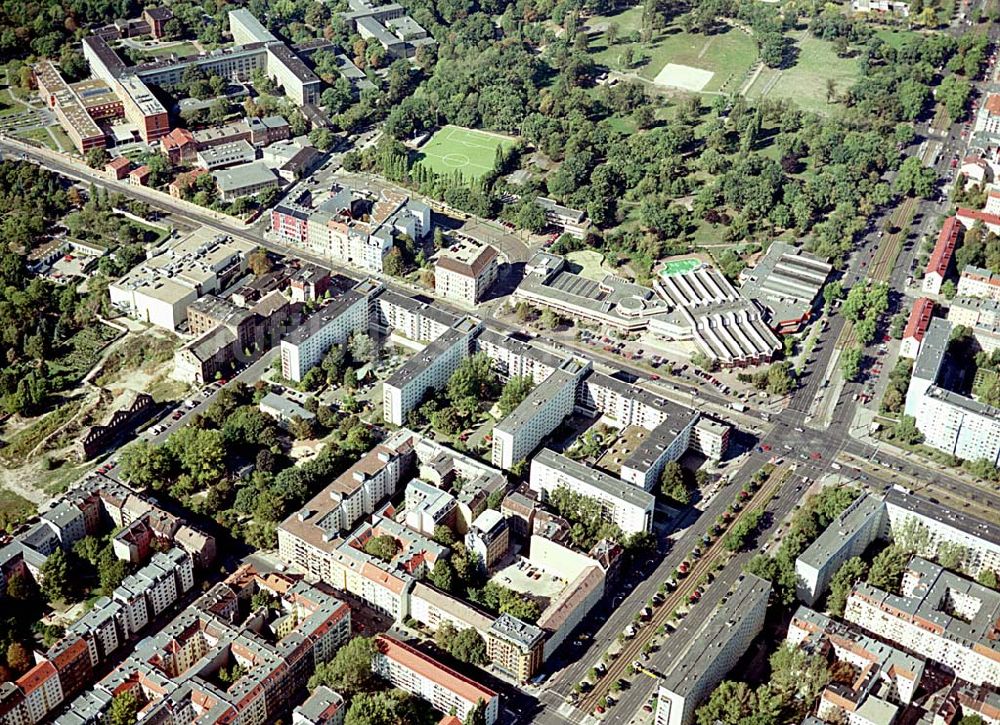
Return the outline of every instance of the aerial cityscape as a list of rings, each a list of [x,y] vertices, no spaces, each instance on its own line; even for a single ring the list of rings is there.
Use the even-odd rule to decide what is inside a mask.
[[[0,725],[823,725],[1000,725],[1000,0],[3,0],[0,12]]]

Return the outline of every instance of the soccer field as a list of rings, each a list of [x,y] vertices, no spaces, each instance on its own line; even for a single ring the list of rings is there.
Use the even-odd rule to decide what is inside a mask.
[[[416,162],[440,174],[449,174],[459,169],[466,178],[478,179],[494,167],[497,147],[509,148],[515,144],[514,139],[493,133],[449,125],[439,129],[419,151]]]

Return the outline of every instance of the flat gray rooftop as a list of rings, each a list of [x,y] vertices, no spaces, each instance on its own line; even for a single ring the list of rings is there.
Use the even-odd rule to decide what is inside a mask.
[[[834,553],[842,548],[845,539],[864,526],[872,516],[882,516],[884,505],[882,499],[863,492],[835,519],[805,551],[801,553],[797,560],[818,569],[823,567]]]
[[[762,599],[766,600],[770,596],[771,583],[752,574],[745,574],[726,601],[721,603],[704,621],[692,616],[684,624],[692,623],[691,628],[686,630],[690,637],[682,656],[677,656],[661,682],[661,686],[680,696],[687,696],[699,682],[706,671],[713,669],[719,651],[732,635],[733,626]]]
[[[613,498],[643,509],[652,509],[655,504],[655,497],[641,488],[574,460],[547,448],[542,448],[533,459],[541,465],[563,472],[569,477],[585,483]]]

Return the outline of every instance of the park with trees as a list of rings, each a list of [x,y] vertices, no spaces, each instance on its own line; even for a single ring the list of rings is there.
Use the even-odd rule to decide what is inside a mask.
[[[324,435],[328,443],[316,457],[296,465],[288,456],[289,438],[269,415],[261,412],[257,404],[270,387],[261,382],[252,388],[240,383],[222,389],[204,414],[196,417],[191,424],[174,432],[161,444],[140,440],[122,450],[119,465],[123,479],[134,487],[168,495],[190,511],[209,518],[225,531],[239,536],[250,546],[267,549],[275,546],[275,526],[319,489],[363,456],[375,442],[373,431],[354,414],[338,415],[318,408],[316,435]],[[249,467],[251,474],[236,475]]]

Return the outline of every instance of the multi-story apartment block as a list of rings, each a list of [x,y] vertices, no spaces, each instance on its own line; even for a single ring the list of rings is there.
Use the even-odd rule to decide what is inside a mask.
[[[137,644],[133,652],[92,689],[76,699],[56,723],[67,725],[102,721],[115,693],[131,685],[139,700],[139,719],[155,722],[234,722],[249,725],[265,725],[287,709],[318,664],[328,661],[350,637],[350,609],[342,602],[305,583],[274,574],[264,577],[245,566],[224,582],[215,585],[161,631]],[[251,596],[259,591],[269,595],[276,607],[251,611]],[[239,664],[240,674],[234,682],[225,682],[219,675],[224,667],[228,676]]]
[[[964,228],[960,220],[956,217],[949,217],[945,222],[939,234],[933,251],[925,271],[922,288],[925,293],[935,295],[939,294],[943,282],[950,266],[951,260]]]
[[[469,241],[459,240],[441,251],[435,265],[435,291],[438,296],[471,304],[478,303],[497,279],[499,268],[499,255],[492,246],[479,244]]]
[[[65,636],[47,650],[34,667],[17,680],[7,694],[0,691],[0,723],[34,724],[51,718],[56,709],[68,698],[72,697],[90,683],[96,669],[129,638],[146,626],[151,612],[155,616],[177,601],[180,594],[190,590],[194,585],[192,558],[178,547],[155,555],[147,565],[126,579],[114,592],[111,599],[104,597],[96,601],[93,609],[71,626]]]
[[[815,602],[825,591],[833,574],[848,558],[858,555],[877,539],[897,540],[921,557],[936,557],[945,549],[958,554],[960,567],[974,576],[985,570],[1000,571],[1000,526],[950,509],[894,486],[881,499],[862,493],[796,560],[796,573],[799,580],[798,597],[807,603]]]
[[[430,390],[437,390],[444,386],[463,360],[470,355],[472,338],[481,326],[481,322],[469,316],[461,319],[453,326],[434,339],[424,350],[410,358],[383,383],[383,416],[386,422],[396,425],[403,425],[409,412],[419,405]]]
[[[457,503],[457,512],[454,531],[463,536],[471,527],[473,522],[487,507],[488,500],[491,494],[506,491],[507,479],[501,472],[469,456],[457,452],[446,446],[429,439],[414,434],[416,454],[420,478],[441,489],[451,490]]]
[[[845,611],[845,619],[884,639],[903,645],[910,651],[934,661],[960,679],[975,685],[1000,682],[1000,644],[997,624],[1000,620],[1000,593],[944,569],[923,559],[914,557],[903,577],[901,598],[864,583],[857,584],[848,599]]]
[[[134,574],[127,576],[113,593],[111,598],[122,605],[122,625],[128,636],[132,636],[146,627],[150,619],[159,615],[179,598],[180,594],[191,589],[194,583],[192,558],[187,553],[177,547],[164,554],[157,553],[147,565]]]
[[[913,547],[917,555],[923,557],[936,557],[946,548],[959,554],[959,566],[972,576],[977,576],[984,570],[1000,572],[1000,527],[995,522],[976,518],[898,488],[892,487],[885,496],[886,525],[892,534],[900,536],[908,535],[912,538],[906,545]]]
[[[373,297],[383,286],[375,280],[364,280],[350,290],[344,292],[330,303],[316,312],[294,331],[281,341],[282,377],[300,383],[308,371],[320,363],[325,355],[333,346],[346,344],[352,335],[368,332]]]
[[[924,435],[926,444],[966,460],[985,459],[994,465],[1000,458],[1000,410],[944,387],[950,363],[948,348],[952,326],[947,320],[933,319],[929,325],[916,360],[906,398],[905,413],[914,417],[917,427]]]
[[[1000,301],[1000,276],[987,269],[968,265],[961,272],[956,292],[960,296],[966,296],[984,298]]]
[[[488,571],[507,554],[510,545],[509,532],[505,517],[494,509],[486,509],[476,518],[465,537],[465,543],[468,549],[476,553],[483,567]]]
[[[711,418],[701,417],[694,426],[690,439],[690,450],[701,454],[711,461],[719,461],[728,449],[731,432],[731,426]]]
[[[539,627],[524,622],[508,614],[501,614],[493,623],[485,637],[487,645],[487,655],[494,664],[520,682],[527,682],[540,668],[543,661],[544,633]]]
[[[332,564],[333,578],[327,581],[333,586],[361,598],[370,606],[393,617],[396,621],[403,621],[410,613],[411,593],[416,582],[430,572],[436,561],[450,556],[450,550],[380,514],[376,514],[338,545]],[[395,539],[397,552],[389,562],[365,552],[365,544],[372,538],[381,536]]]
[[[449,492],[419,479],[414,479],[407,484],[405,491],[405,523],[407,527],[432,538],[436,526],[445,526],[453,531],[456,527],[459,508],[457,499]]]
[[[126,634],[122,625],[122,603],[104,596],[95,600],[93,609],[68,628],[68,634],[79,636],[87,642],[91,652],[91,660],[96,664],[104,661],[124,643]]]
[[[824,615],[801,605],[795,612],[789,625],[786,641],[796,646],[801,646],[817,654],[826,654],[829,650],[837,661],[849,663],[860,673],[852,685],[832,684],[829,694],[824,693],[823,701],[829,705],[826,709],[853,712],[863,705],[875,685],[880,682],[887,683],[895,700],[907,705],[914,700],[925,671],[925,661],[866,635],[857,629],[835,621]]]
[[[1000,138],[1000,94],[989,94],[982,105],[976,118],[975,130],[975,134],[985,136],[984,142],[992,140],[994,142]]]
[[[473,627],[484,639],[496,618],[467,602],[454,597],[423,582],[417,582],[413,588],[410,600],[410,616],[418,622],[434,632],[447,622],[458,631]]]
[[[289,279],[289,289],[291,300],[295,302],[307,302],[320,299],[330,288],[332,284],[331,273],[329,269],[312,264],[306,263],[294,272]]]
[[[626,534],[638,532],[651,531],[656,497],[636,486],[625,483],[603,472],[571,459],[550,449],[545,448],[532,458],[530,466],[529,487],[545,500],[557,489],[564,488],[600,502],[605,519],[617,525]]]
[[[568,357],[544,381],[533,388],[522,402],[493,429],[492,460],[493,465],[503,470],[509,470],[518,462],[527,459],[528,455],[574,411],[577,391],[580,382],[591,370],[591,362]]]
[[[797,596],[808,605],[812,605],[826,590],[832,577],[845,561],[860,554],[882,534],[884,504],[880,498],[864,493],[852,502],[796,560],[795,569],[798,581]]]
[[[992,331],[1000,326],[1000,300],[995,300],[988,297],[976,297],[959,295],[952,300],[948,308],[947,319],[953,326],[965,326],[971,328],[981,328]]]
[[[923,297],[917,300],[910,311],[900,347],[900,356],[912,359],[917,357],[919,350],[932,318],[935,305],[931,298]]]
[[[301,247],[315,254],[374,273],[383,273],[383,260],[392,248],[395,234],[404,234],[416,240],[422,239],[431,229],[431,212],[428,206],[403,194],[386,190],[371,204],[355,195],[352,189],[345,187],[335,187],[333,193],[313,208],[302,204],[304,198],[277,206],[271,213],[271,231],[284,243]]]
[[[315,689],[305,702],[294,709],[292,719],[292,725],[343,725],[347,707],[344,698],[337,692],[322,684]]]
[[[447,621],[458,631],[472,627],[483,637],[487,645],[487,655],[492,664],[520,682],[525,682],[537,672],[543,661],[543,648],[546,634],[538,627],[524,622],[508,614],[495,617],[467,603],[422,582],[417,582],[413,587],[410,597],[410,617],[434,632]]]
[[[386,290],[376,300],[377,317],[374,321],[376,329],[381,333],[399,335],[412,346],[413,342],[430,342],[437,338],[458,322],[462,318],[424,302]]]
[[[277,532],[279,556],[289,565],[327,581],[332,579],[337,547],[341,543],[342,534],[352,527],[362,518],[375,512],[380,504],[394,494],[403,478],[411,469],[414,461],[412,432],[404,429],[397,432],[377,446],[292,515],[279,525]]]
[[[34,724],[42,721],[62,702],[65,697],[60,680],[58,671],[51,661],[45,659],[33,667],[15,682],[21,697],[18,708],[18,716],[25,722]]]
[[[693,720],[696,707],[721,681],[743,655],[750,643],[762,629],[771,587],[770,583],[751,574],[744,575],[729,596],[706,618],[688,618],[671,639],[684,643],[671,661],[658,688],[654,725],[689,725]]]
[[[403,642],[386,635],[377,635],[375,642],[375,653],[372,664],[373,671],[393,685],[427,701],[437,710],[444,713],[455,712],[456,716],[464,720],[480,703],[484,710],[484,723],[491,725],[497,720],[499,709],[499,695],[471,679],[440,663],[421,651]]]
[[[61,547],[68,549],[77,541],[85,537],[87,533],[85,520],[83,512],[77,507],[68,502],[63,500],[41,515],[41,519],[49,524],[51,528],[55,533]]]
[[[485,327],[477,337],[475,343],[476,351],[485,353],[491,360],[494,369],[502,380],[506,381],[513,377],[530,377],[536,385],[541,383],[563,363],[562,358],[516,338],[509,334],[502,334]]]

